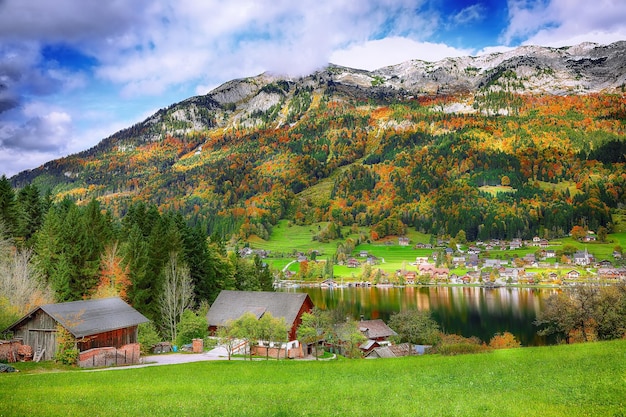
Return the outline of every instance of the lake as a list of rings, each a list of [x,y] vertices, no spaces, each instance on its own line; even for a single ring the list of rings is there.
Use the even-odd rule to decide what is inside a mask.
[[[494,288],[447,286],[429,286],[427,287],[358,287],[336,288],[302,287],[288,290],[292,292],[307,292],[317,307],[324,310],[340,308],[355,319],[381,319],[387,322],[392,314],[410,308],[429,310],[443,332],[458,334],[468,337],[475,336],[488,343],[495,333],[509,332],[515,335],[523,346],[536,346],[549,344],[554,341],[536,335],[537,328],[533,323],[541,309],[547,296],[559,290],[552,289],[510,288],[506,287]]]

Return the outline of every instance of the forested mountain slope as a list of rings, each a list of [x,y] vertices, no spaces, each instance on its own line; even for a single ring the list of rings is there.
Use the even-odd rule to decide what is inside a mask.
[[[611,214],[626,202],[626,143],[624,139],[626,108],[626,41],[606,46],[584,44],[568,48],[523,47],[505,53],[449,59],[434,63],[411,61],[372,72],[332,66],[298,79],[268,74],[228,82],[206,95],[191,98],[161,110],[143,122],[116,133],[88,151],[51,162],[11,178],[14,186],[36,185],[41,191],[50,190],[58,201],[66,196],[81,202],[96,198],[116,215],[124,216],[132,203],[145,202],[180,213],[192,224],[199,224],[208,234],[268,237],[271,226],[284,217],[298,223],[322,221],[370,227],[372,238],[401,234],[409,227],[429,233],[454,235],[464,229],[468,239],[563,236],[575,225],[612,228]]]

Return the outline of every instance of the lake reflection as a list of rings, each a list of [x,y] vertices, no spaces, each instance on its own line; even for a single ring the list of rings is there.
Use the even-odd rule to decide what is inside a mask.
[[[537,327],[532,324],[542,307],[545,299],[556,290],[550,289],[461,287],[427,287],[381,288],[377,287],[365,288],[302,288],[288,290],[308,293],[316,306],[323,310],[341,308],[355,319],[382,319],[387,322],[392,314],[405,309],[416,308],[423,310],[429,310],[444,332],[478,337],[487,343],[494,334],[507,331],[515,335],[523,346],[535,346],[551,343],[544,338],[536,335]]]

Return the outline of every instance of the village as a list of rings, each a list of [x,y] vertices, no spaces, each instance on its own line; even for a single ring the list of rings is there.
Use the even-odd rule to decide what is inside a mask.
[[[278,287],[302,286],[317,286],[326,287],[384,285],[423,285],[466,284],[491,286],[516,285],[565,285],[582,281],[615,282],[626,279],[626,266],[623,261],[621,250],[613,250],[609,257],[599,259],[592,251],[597,238],[593,232],[589,232],[581,241],[592,246],[591,251],[586,245],[583,250],[571,247],[565,249],[562,244],[535,237],[531,240],[514,239],[509,241],[503,240],[480,241],[464,246],[457,244],[455,250],[448,246],[448,241],[440,240],[435,244],[417,243],[410,247],[421,255],[403,261],[401,267],[390,271],[384,257],[378,256],[376,250],[359,250],[338,265],[353,271],[348,274],[335,273],[335,277],[312,280],[301,279],[298,273],[286,268],[277,280]],[[293,263],[308,262],[323,263],[322,256],[297,252]],[[246,247],[241,256],[257,255],[263,258],[272,257],[268,251],[256,251]],[[396,242],[387,241],[383,246],[397,245],[401,247],[409,247],[409,238],[401,237]],[[363,274],[358,272],[365,267],[370,270],[369,279],[361,279]]]

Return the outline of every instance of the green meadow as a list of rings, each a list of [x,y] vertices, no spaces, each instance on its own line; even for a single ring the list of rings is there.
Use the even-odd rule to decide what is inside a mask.
[[[310,361],[212,361],[131,369],[118,368],[104,371],[37,372],[28,364],[29,372],[0,374],[0,416],[103,416],[122,415],[145,416],[374,416],[546,416],[624,416],[626,412],[626,340],[619,341],[500,350],[480,354],[453,356],[430,355],[395,359]]]

